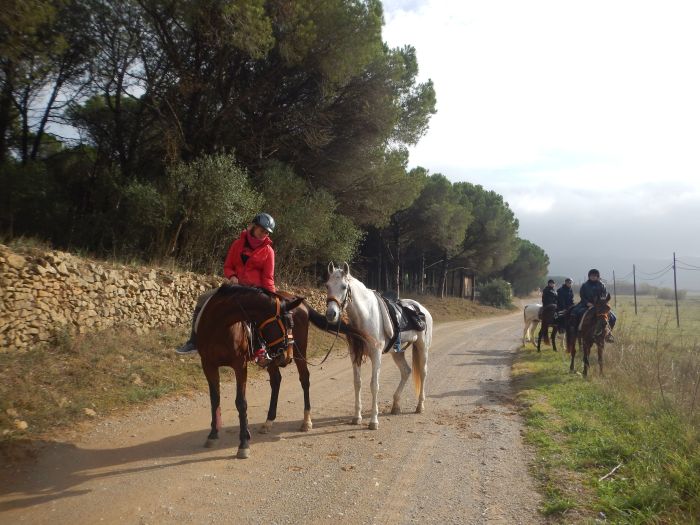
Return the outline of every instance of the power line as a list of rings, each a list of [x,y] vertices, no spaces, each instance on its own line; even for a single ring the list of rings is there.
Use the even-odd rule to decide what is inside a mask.
[[[690,271],[700,271],[700,268],[686,268],[679,266],[677,266],[678,271],[679,270]]]
[[[662,273],[662,272],[666,272],[673,267],[672,263],[658,271],[647,273],[649,272],[644,272],[640,270],[637,270],[637,272],[642,274],[644,275],[651,276]]]
[[[670,266],[663,272],[665,273],[652,277],[639,277],[639,279],[647,281],[651,281],[660,279],[662,277],[668,273],[672,268],[672,266]]]
[[[700,271],[700,266],[698,266],[676,259],[676,262],[695,269],[699,269]]]

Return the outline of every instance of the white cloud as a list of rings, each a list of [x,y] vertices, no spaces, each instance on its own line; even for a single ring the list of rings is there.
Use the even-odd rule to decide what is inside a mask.
[[[578,250],[597,235],[601,226],[593,220],[587,230],[585,218],[593,212],[603,214],[611,234],[619,226],[633,229],[640,223],[647,230],[646,244],[653,246],[648,232],[661,236],[664,247],[670,242],[682,243],[687,254],[700,255],[697,244],[687,234],[700,228],[700,72],[696,66],[700,40],[700,3],[691,1],[647,2],[478,1],[426,0],[406,3],[395,1],[386,4],[384,39],[391,45],[413,44],[417,51],[421,79],[432,78],[437,92],[438,112],[433,118],[427,136],[411,151],[411,162],[457,180],[470,180],[503,194],[521,220],[521,231],[555,256],[561,244],[552,228],[562,216],[577,217]],[[610,250],[627,250],[624,235],[609,246]],[[637,241],[645,235],[632,230],[627,237]],[[678,213],[682,213],[684,223],[678,224]],[[664,232],[683,231],[682,236]]]

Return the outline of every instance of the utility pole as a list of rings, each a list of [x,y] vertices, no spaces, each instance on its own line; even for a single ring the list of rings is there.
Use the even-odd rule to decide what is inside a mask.
[[[635,315],[637,315],[637,303],[636,282],[636,266],[637,265],[633,264],[633,291],[634,297]]]
[[[616,295],[616,281],[615,272],[613,269],[613,288],[614,304],[615,308],[617,308]]]
[[[676,256],[674,251],[673,253],[673,266],[674,282],[674,286],[675,306],[677,323],[677,327],[680,327],[679,316],[678,296],[677,291],[676,265]]]

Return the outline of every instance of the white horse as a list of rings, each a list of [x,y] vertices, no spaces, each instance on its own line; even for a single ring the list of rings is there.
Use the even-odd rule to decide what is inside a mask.
[[[523,345],[527,342],[533,342],[532,335],[540,321],[540,311],[543,304],[535,303],[533,304],[529,304],[524,307],[524,322],[525,324],[523,334]]]
[[[327,304],[326,319],[333,324],[339,320],[342,312],[346,312],[351,326],[364,332],[376,341],[368,356],[372,363],[372,373],[371,388],[373,400],[369,429],[374,430],[378,429],[378,399],[379,377],[382,354],[393,335],[394,330],[387,307],[378,293],[365,287],[362,282],[350,275],[350,268],[345,262],[342,269],[336,268],[331,261],[329,265],[329,278],[326,284],[327,290]],[[432,318],[428,310],[416,301],[406,299],[401,301],[418,308],[426,316],[426,330],[401,332],[400,339],[402,344],[408,343],[412,348],[413,381],[418,400],[415,412],[420,414],[424,408],[428,353],[432,338]],[[389,351],[401,374],[401,379],[393,397],[392,414],[400,414],[400,397],[411,370],[406,360],[405,352]],[[354,377],[355,397],[355,410],[352,424],[360,424],[362,420],[362,408],[360,394],[362,382],[360,373],[363,356],[351,354]]]

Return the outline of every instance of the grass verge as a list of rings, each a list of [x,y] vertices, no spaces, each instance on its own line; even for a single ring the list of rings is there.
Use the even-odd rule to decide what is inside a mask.
[[[557,523],[588,523],[603,519],[613,523],[700,523],[700,435],[696,426],[658,404],[635,404],[608,387],[606,381],[596,375],[587,381],[577,374],[568,374],[568,356],[547,351],[537,354],[530,345],[520,353],[513,367],[514,386],[523,405],[526,425],[526,440],[535,447],[536,455],[534,473],[541,484],[544,500],[541,511]]]

